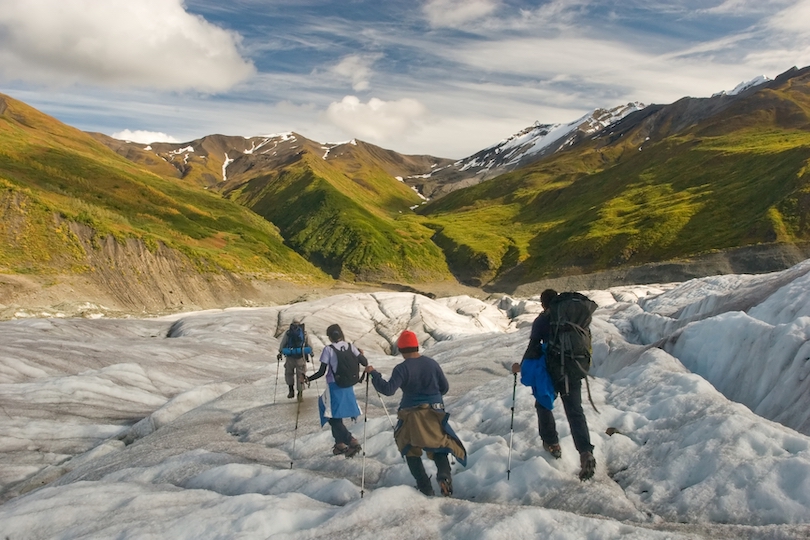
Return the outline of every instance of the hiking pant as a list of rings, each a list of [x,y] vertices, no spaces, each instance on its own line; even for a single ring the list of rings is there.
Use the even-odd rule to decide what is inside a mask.
[[[336,444],[342,443],[349,445],[353,437],[347,427],[343,423],[343,419],[339,418],[329,418],[328,422],[330,426],[332,434]]]
[[[417,482],[417,489],[424,493],[432,490],[430,478],[427,474],[422,460],[420,455],[416,456],[412,455],[413,447],[406,457],[407,464],[411,473]],[[447,480],[451,478],[451,469],[447,453],[429,452],[428,457],[432,459],[436,465],[437,469],[437,481]]]
[[[287,386],[295,386],[302,376],[305,376],[306,372],[306,361],[305,357],[295,357],[287,356],[285,360],[285,378]],[[295,379],[297,375],[298,379]]]
[[[591,443],[586,419],[582,405],[581,387],[582,383],[581,379],[569,379],[569,394],[560,396],[562,401],[574,443],[578,452],[592,452],[594,447]],[[552,411],[535,402],[538,420],[539,434],[543,442],[549,445],[559,444],[559,438],[554,417]]]

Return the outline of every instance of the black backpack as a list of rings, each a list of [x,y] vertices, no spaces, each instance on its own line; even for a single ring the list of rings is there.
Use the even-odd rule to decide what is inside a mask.
[[[597,308],[597,304],[582,294],[575,292],[562,292],[548,306],[550,329],[550,338],[547,345],[547,368],[552,379],[556,383],[565,381],[569,378],[580,379],[587,377],[591,364],[591,337],[590,326],[593,314]]]
[[[337,358],[337,368],[333,373],[336,384],[340,387],[346,388],[351,387],[360,382],[360,362],[358,357],[353,352],[350,343],[346,349],[339,349],[332,345],[329,346],[335,351]]]

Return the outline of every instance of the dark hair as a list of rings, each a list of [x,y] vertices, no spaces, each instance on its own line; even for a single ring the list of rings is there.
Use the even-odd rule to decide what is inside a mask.
[[[541,303],[544,308],[547,308],[550,304],[558,295],[557,291],[550,289],[546,289],[541,293],[540,298]]]
[[[417,352],[418,352],[419,348],[420,347],[405,347],[398,350],[402,354]]]
[[[331,342],[337,342],[345,339],[344,335],[342,330],[338,324],[332,324],[327,328],[326,333]]]

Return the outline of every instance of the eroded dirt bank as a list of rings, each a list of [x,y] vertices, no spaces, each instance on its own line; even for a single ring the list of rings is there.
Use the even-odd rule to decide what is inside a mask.
[[[78,234],[86,244],[88,272],[80,274],[38,276],[0,273],[0,320],[24,317],[65,317],[74,316],[97,317],[151,316],[186,311],[244,306],[265,306],[286,304],[345,293],[390,290],[416,292],[437,297],[463,295],[484,298],[493,295],[509,294],[528,298],[549,287],[559,290],[606,289],[617,285],[679,282],[697,277],[734,273],[762,273],[786,269],[810,256],[810,246],[778,245],[754,246],[710,254],[689,260],[666,262],[589,274],[560,277],[522,285],[478,288],[448,281],[407,285],[394,283],[372,284],[336,282],[294,282],[284,279],[260,278],[229,273],[204,273],[180,252],[163,247],[151,251],[135,239],[121,243],[110,237],[96,241],[92,247],[88,235]]]

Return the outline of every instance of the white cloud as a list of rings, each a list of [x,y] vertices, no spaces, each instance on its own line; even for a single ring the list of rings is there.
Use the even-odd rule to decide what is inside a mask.
[[[367,90],[370,85],[370,79],[372,75],[371,65],[383,56],[378,54],[376,55],[351,55],[344,58],[335,66],[331,70],[332,73],[352,81],[352,86],[355,91],[360,91]]]
[[[776,30],[786,31],[798,34],[804,36],[810,36],[810,0],[800,0],[792,5],[773,16],[768,23],[768,26]]]
[[[543,81],[562,80],[561,86],[569,96],[588,97],[593,106],[613,106],[625,101],[638,100],[647,103],[666,103],[687,96],[707,96],[763,73],[770,76],[776,75],[772,69],[764,70],[764,66],[719,59],[720,53],[734,47],[738,38],[731,37],[685,49],[659,54],[616,41],[587,38],[570,35],[553,39],[531,38],[517,38],[492,42],[479,41],[466,46],[441,51],[450,59],[484,73],[495,81],[505,76],[527,78]]]
[[[808,23],[810,19],[810,0],[800,0],[779,11],[764,21],[761,33],[763,42],[768,44],[764,47],[752,48],[746,53],[745,62],[750,66],[756,66],[762,72],[781,72],[793,66],[802,67],[810,65],[810,27]]]
[[[368,103],[362,103],[356,96],[345,96],[341,102],[334,102],[330,104],[326,112],[326,117],[334,124],[350,135],[371,141],[385,141],[402,135],[414,130],[427,113],[426,107],[416,100],[407,98],[396,101],[385,101],[375,98],[371,98]]]
[[[185,11],[182,0],[0,0],[0,78],[56,85],[85,83],[108,86],[152,88],[166,90],[196,90],[204,92],[216,92],[228,89],[254,72],[253,64],[241,57],[238,49],[240,37]]]
[[[111,136],[116,139],[138,143],[147,144],[155,142],[165,142],[174,143],[181,142],[166,133],[141,130],[133,130],[126,129],[122,131],[114,133]]]
[[[497,0],[429,0],[423,5],[423,10],[429,22],[432,27],[458,27],[475,20],[486,16],[493,12],[501,3]]]
[[[703,13],[722,15],[727,15],[736,16],[756,10],[762,6],[762,4],[759,0],[755,1],[749,0],[724,0],[721,4],[708,8],[699,11]]]

